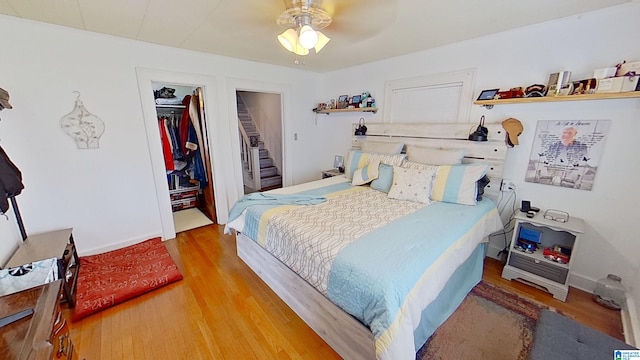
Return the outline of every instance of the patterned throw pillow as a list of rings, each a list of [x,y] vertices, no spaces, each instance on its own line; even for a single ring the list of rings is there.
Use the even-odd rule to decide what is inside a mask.
[[[417,162],[409,161],[408,160],[403,162],[401,166],[405,168],[413,169],[426,170],[436,170],[440,167],[437,165],[431,165]]]
[[[430,170],[408,169],[403,167],[393,166],[393,182],[388,194],[389,197],[394,199],[418,202],[430,204],[430,195],[435,170]]]
[[[356,170],[353,175],[352,185],[363,185],[368,183],[378,178],[379,174],[380,159],[374,160],[364,167]]]
[[[439,166],[434,179],[431,200],[468,205],[476,205],[477,189],[476,182],[484,176],[488,170],[489,166],[482,164],[470,164],[468,165],[447,165]]]
[[[364,152],[357,150],[350,150],[347,156],[347,159],[345,165],[345,176],[349,179],[353,179],[353,174],[356,170],[364,167],[372,161],[378,160],[382,163],[399,167],[406,157],[406,154],[400,154],[390,155]]]

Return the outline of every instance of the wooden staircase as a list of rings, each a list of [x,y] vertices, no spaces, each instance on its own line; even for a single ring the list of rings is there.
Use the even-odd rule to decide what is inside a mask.
[[[243,163],[243,178],[245,186],[253,190],[260,191],[282,187],[282,179],[279,169],[275,166],[268,149],[266,149],[255,124],[244,103],[241,98],[237,94],[237,108],[239,123],[241,128],[240,133],[241,139],[246,136],[245,142],[248,142],[249,147],[254,148],[258,147],[259,161],[259,174],[260,179],[259,183],[260,189],[254,189],[255,185],[254,172],[250,167],[251,157],[246,154],[242,155]],[[241,149],[245,151],[245,145]]]

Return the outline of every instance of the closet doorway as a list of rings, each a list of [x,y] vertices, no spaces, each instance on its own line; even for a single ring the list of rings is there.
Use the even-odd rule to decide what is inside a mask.
[[[162,152],[166,174],[166,185],[168,186],[174,225],[176,233],[211,224],[216,223],[216,214],[207,126],[203,92],[201,87],[188,86],[161,82],[152,82],[152,87],[158,124],[158,133],[162,146]]]

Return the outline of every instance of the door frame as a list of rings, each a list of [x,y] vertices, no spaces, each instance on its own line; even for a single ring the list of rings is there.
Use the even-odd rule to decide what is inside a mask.
[[[163,155],[157,123],[157,116],[153,94],[152,83],[167,83],[202,88],[208,125],[207,129],[208,146],[210,150],[213,187],[214,191],[216,215],[220,223],[226,223],[230,204],[235,203],[239,197],[232,195],[243,189],[234,189],[233,182],[225,181],[224,171],[220,171],[220,176],[216,176],[216,169],[225,169],[227,165],[222,154],[235,151],[229,141],[230,137],[229,121],[219,121],[223,118],[220,114],[217,98],[217,83],[215,77],[211,76],[165,71],[145,68],[136,68],[139,89],[146,131],[154,183],[158,206],[158,214],[162,229],[162,239],[173,239],[176,235]],[[235,172],[241,170],[240,164]],[[232,163],[228,169],[234,169]]]
[[[285,120],[291,118],[289,102],[290,86],[286,84],[261,82],[244,79],[232,78],[227,79],[227,97],[232,100],[229,104],[228,110],[230,119],[234,119],[233,126],[236,132],[234,144],[236,150],[232,154],[234,164],[241,164],[240,147],[240,143],[237,134],[239,125],[236,101],[236,92],[239,91],[276,94],[280,96],[281,118],[282,167],[281,172],[283,187],[292,185],[293,182],[292,177],[290,158],[287,151],[288,147],[289,131],[287,124],[292,122]],[[242,172],[239,172],[239,183],[243,183],[242,176]]]

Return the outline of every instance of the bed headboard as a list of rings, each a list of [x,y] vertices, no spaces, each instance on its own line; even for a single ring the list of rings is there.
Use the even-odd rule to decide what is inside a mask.
[[[495,199],[499,193],[499,189],[507,150],[505,143],[505,131],[500,123],[484,123],[488,130],[488,141],[468,141],[469,134],[476,130],[477,124],[465,123],[367,123],[366,135],[362,136],[352,135],[352,148],[359,149],[363,140],[382,142],[401,142],[407,145],[414,145],[442,149],[465,149],[465,156],[462,163],[486,163],[491,165],[488,174],[491,182],[485,189],[485,194]],[[353,135],[358,124],[353,124],[352,129]]]

